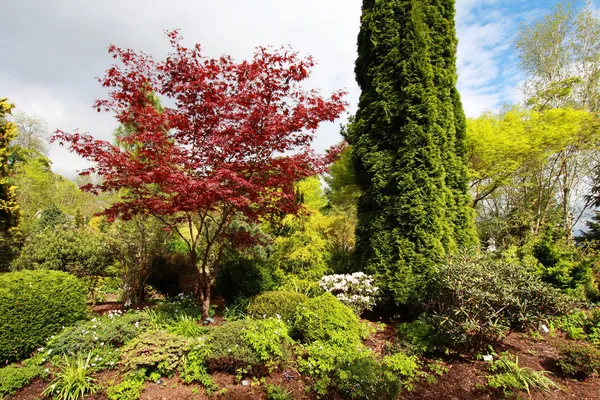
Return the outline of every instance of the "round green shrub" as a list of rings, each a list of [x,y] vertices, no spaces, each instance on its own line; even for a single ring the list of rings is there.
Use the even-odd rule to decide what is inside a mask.
[[[346,343],[358,343],[361,338],[361,329],[360,322],[354,311],[342,303],[331,293],[325,293],[323,295],[310,299],[298,308],[294,322],[294,330],[297,337],[306,343],[310,343],[319,340],[341,344]]]
[[[255,375],[265,372],[267,363],[280,362],[287,358],[287,345],[291,342],[286,325],[281,321],[271,318],[261,320],[254,320],[248,319],[228,322],[213,328],[208,334],[204,342],[206,353],[205,359],[210,369],[233,372],[240,367],[251,367]]]
[[[0,275],[0,362],[15,360],[29,354],[38,346],[44,344],[49,337],[86,316],[86,302],[87,288],[84,282],[66,272],[43,270],[13,272]]]
[[[391,400],[396,399],[401,389],[401,381],[390,371],[373,357],[364,357],[355,359],[349,362],[342,363],[338,366],[337,377],[334,384],[339,392],[343,399],[354,400],[366,400],[370,399]]]
[[[270,292],[266,292],[252,299],[247,310],[248,314],[255,318],[265,318],[269,317],[273,318],[277,318],[277,316],[287,323],[292,323],[297,307],[307,301],[308,297],[305,295],[300,293],[288,291],[272,291]]]

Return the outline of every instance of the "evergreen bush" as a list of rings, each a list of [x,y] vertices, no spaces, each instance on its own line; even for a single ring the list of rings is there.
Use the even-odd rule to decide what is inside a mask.
[[[308,300],[307,296],[300,293],[288,291],[270,291],[262,294],[252,299],[247,309],[248,314],[255,318],[279,318],[288,323],[292,322],[296,312],[297,307]]]
[[[13,272],[0,275],[0,362],[18,359],[29,354],[37,347],[43,344],[53,335],[86,316],[86,302],[87,288],[85,284],[74,276],[63,272],[43,270]]]
[[[335,296],[330,293],[325,293],[323,295],[310,299],[298,308],[294,322],[294,330],[296,335],[305,343],[310,343],[318,340],[342,344],[345,343],[358,343],[361,338],[361,327],[360,322],[354,311],[339,301]]]

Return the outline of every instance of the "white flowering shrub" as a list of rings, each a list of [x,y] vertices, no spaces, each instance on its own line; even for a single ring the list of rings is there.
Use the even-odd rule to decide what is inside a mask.
[[[375,300],[378,289],[373,282],[375,278],[362,272],[355,272],[357,273],[343,275],[339,274],[329,275],[323,276],[318,285],[324,290],[331,293],[344,304],[353,309],[359,316],[363,311],[372,309],[375,304]]]

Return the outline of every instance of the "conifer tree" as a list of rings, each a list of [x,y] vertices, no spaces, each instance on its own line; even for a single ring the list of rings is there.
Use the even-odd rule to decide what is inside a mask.
[[[5,99],[0,99],[0,271],[5,270],[16,253],[16,247],[20,234],[19,226],[21,219],[19,206],[16,200],[15,187],[10,184],[8,175],[9,145],[17,137],[17,130],[16,125],[6,119],[14,106]]]
[[[426,285],[430,272],[447,254],[455,252],[458,247],[476,243],[472,212],[469,208],[464,150],[465,118],[456,86],[456,38],[454,22],[454,4],[453,0],[364,0],[358,44],[358,57],[355,70],[358,83],[362,90],[355,122],[349,130],[347,139],[352,146],[357,180],[362,192],[358,207],[358,215],[356,260],[367,272],[375,274],[384,292],[396,302],[405,303]]]

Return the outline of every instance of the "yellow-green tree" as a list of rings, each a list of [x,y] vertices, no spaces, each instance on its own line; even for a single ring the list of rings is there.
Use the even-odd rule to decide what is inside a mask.
[[[14,106],[5,99],[0,99],[0,270],[6,269],[11,260],[16,255],[16,248],[20,235],[20,227],[21,216],[19,206],[16,199],[15,188],[10,182],[8,173],[9,151],[9,144],[17,137],[17,130],[15,124],[6,119]]]
[[[551,222],[559,223],[568,234],[587,207],[587,203],[581,201],[582,195],[586,189],[583,183],[592,176],[599,134],[596,128],[598,121],[594,115],[583,110],[565,109],[549,109],[542,112],[515,108],[500,114],[488,114],[468,121],[468,153],[471,187],[474,197],[474,207],[478,209],[479,221],[495,221],[514,231],[512,235],[522,239],[529,234],[537,235],[543,226]]]

